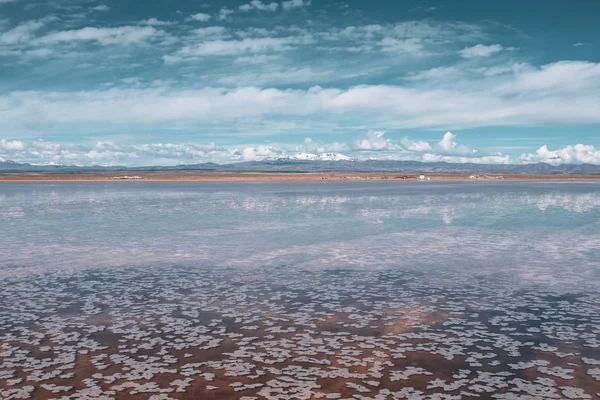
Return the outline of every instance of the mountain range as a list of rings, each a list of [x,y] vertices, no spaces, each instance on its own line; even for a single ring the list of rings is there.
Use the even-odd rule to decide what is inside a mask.
[[[118,166],[90,166],[86,167],[62,165],[35,165],[4,160],[0,160],[0,172],[5,173],[35,172],[72,173],[84,173],[120,171],[154,172],[165,171],[263,172],[280,172],[297,173],[320,172],[391,172],[440,173],[519,174],[600,174],[600,165],[590,164],[564,164],[554,165],[545,163],[523,164],[486,164],[408,161],[371,160],[359,161],[350,159],[345,156],[341,158],[334,157],[330,158],[326,155],[322,157],[305,157],[301,155],[260,161],[242,162],[227,164],[204,163],[169,166],[126,167]]]

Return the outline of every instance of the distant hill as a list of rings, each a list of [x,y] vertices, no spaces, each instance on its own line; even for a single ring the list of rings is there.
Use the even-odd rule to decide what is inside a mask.
[[[588,164],[571,164],[553,165],[545,163],[525,164],[485,164],[434,162],[373,160],[357,161],[332,153],[316,159],[312,157],[295,156],[261,161],[243,162],[228,164],[205,163],[186,165],[163,166],[127,167],[113,167],[91,166],[87,167],[54,165],[35,165],[4,160],[0,162],[0,173],[34,172],[77,173],[85,173],[119,171],[209,171],[236,172],[288,172],[292,173],[321,172],[402,172],[438,173],[521,174],[600,174],[600,165]]]

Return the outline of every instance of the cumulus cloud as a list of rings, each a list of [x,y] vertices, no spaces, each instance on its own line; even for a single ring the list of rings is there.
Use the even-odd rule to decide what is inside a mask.
[[[419,140],[415,141],[411,140],[407,137],[402,138],[399,143],[404,150],[412,152],[416,152],[427,153],[423,156],[431,161],[436,160],[441,161],[448,157],[452,158],[457,156],[464,157],[472,157],[477,156],[477,151],[469,146],[458,144],[455,140],[457,135],[447,131],[443,136],[441,140],[432,144],[426,141]]]
[[[600,164],[600,150],[591,145],[578,144],[574,145],[570,145],[560,149],[554,150],[550,150],[547,145],[542,146],[534,153],[521,155],[521,160],[528,162],[544,162],[553,164],[574,163],[581,163]]]
[[[206,161],[223,162],[238,161],[242,160],[241,156],[236,156],[235,151],[212,143],[206,144],[188,144],[158,143],[131,145],[124,145],[109,141],[98,141],[92,144],[54,143],[42,140],[32,141],[12,141],[0,139],[0,154],[5,159],[36,164],[89,165],[126,165],[130,166],[149,165],[173,165]]]
[[[469,146],[455,144],[456,135],[447,132],[440,141],[432,143],[421,140],[412,140],[405,137],[398,141],[385,138],[382,131],[369,131],[354,140],[347,142],[336,142],[326,143],[307,138],[301,144],[283,143],[268,143],[222,146],[214,144],[184,143],[119,144],[112,141],[99,141],[89,144],[63,143],[55,143],[42,140],[30,141],[0,139],[0,159],[38,164],[89,165],[124,165],[129,166],[189,164],[205,162],[227,163],[246,161],[258,161],[270,158],[296,156],[308,159],[331,158],[332,153],[338,159],[353,159],[362,160],[371,159],[434,162],[494,164],[547,162],[555,164],[562,163],[591,163],[600,164],[600,151],[593,146],[580,144],[552,151],[547,146],[543,146],[534,153],[526,154],[516,158],[498,153],[487,153],[483,151],[477,151]]]
[[[13,140],[9,141],[3,138],[4,139],[0,139],[0,148],[2,148],[5,150],[12,151],[17,150],[19,151],[24,150],[25,146],[23,142],[18,140]]]
[[[273,158],[278,156],[283,155],[283,152],[275,147],[270,145],[265,145],[261,144],[256,146],[246,147],[241,150],[241,161],[258,161],[262,160],[266,158]],[[237,150],[233,152],[236,154],[240,152]]]
[[[465,58],[482,57],[488,57],[503,50],[503,48],[500,44],[495,44],[487,46],[482,44],[479,44],[471,47],[467,47],[460,51],[461,56]]]
[[[411,140],[407,137],[405,137],[400,140],[400,145],[405,149],[409,151],[418,152],[425,152],[432,151],[432,147],[430,143],[425,141],[420,140],[416,141]]]
[[[470,154],[476,151],[465,145],[458,145],[455,141],[456,135],[450,132],[446,132],[440,142],[436,143],[435,148],[440,154],[445,155],[465,155]]]
[[[364,150],[381,150],[386,149],[390,147],[390,141],[384,137],[385,133],[377,131],[369,131],[357,139],[354,143],[354,148]]]

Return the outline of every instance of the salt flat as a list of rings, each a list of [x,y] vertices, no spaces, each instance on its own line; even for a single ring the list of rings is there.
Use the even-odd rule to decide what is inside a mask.
[[[600,186],[596,183],[517,182],[469,183],[419,182],[235,183],[138,182],[72,183],[0,183],[0,388],[0,398],[73,399],[131,398],[358,399],[591,399],[600,396]]]

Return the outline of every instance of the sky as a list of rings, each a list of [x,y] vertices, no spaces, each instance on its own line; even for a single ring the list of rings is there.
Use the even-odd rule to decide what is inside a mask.
[[[333,0],[206,0],[56,0],[52,1],[0,0],[0,159],[37,164],[100,165],[172,165],[186,163],[252,161],[291,155],[332,153],[350,158],[489,163],[600,163],[600,24],[600,1],[539,0],[490,2],[477,0]]]

